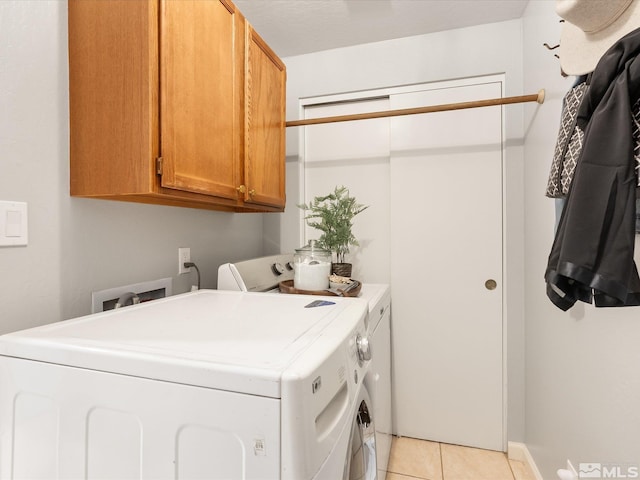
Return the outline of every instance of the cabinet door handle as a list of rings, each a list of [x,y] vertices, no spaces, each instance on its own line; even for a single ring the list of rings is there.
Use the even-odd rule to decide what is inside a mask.
[[[236,188],[236,189],[239,193],[244,194],[246,190],[246,189],[245,185],[241,185]]]
[[[248,191],[250,197],[253,197],[254,196],[256,192],[255,189],[251,189],[250,191],[249,189],[249,193]]]

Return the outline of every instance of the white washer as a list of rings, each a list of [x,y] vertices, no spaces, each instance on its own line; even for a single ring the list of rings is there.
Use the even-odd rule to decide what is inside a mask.
[[[391,391],[390,295],[389,285],[363,283],[359,297],[368,301],[369,307],[367,330],[371,344],[372,360],[365,377],[364,385],[371,398],[375,423],[376,449],[378,480],[384,480],[389,460],[392,436]],[[235,291],[279,293],[278,283],[293,279],[293,254],[281,254],[251,259],[234,263],[225,263],[218,268],[218,289]]]
[[[365,320],[368,303],[352,299],[331,299],[332,304],[306,308],[316,298],[204,290],[0,336],[0,478],[117,479],[231,479],[334,480],[342,478],[375,478],[375,458],[371,416],[363,380],[367,370]],[[349,445],[354,445],[355,455],[347,454]]]

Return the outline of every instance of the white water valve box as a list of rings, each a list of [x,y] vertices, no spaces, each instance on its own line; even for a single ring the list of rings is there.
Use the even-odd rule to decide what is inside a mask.
[[[28,230],[27,207],[27,203],[23,202],[4,201],[0,201],[0,247],[9,246],[26,246],[28,243]]]

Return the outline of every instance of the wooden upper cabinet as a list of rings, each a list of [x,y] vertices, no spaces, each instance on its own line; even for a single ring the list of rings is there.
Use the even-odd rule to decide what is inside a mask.
[[[69,37],[71,144],[71,195],[234,211],[282,211],[284,206],[284,87],[285,70],[282,63],[255,33],[230,0],[69,0]],[[276,90],[278,96],[269,98]]]
[[[246,44],[245,123],[245,167],[244,172],[247,189],[244,201],[259,204],[284,207],[285,201],[285,163],[281,160],[285,159],[285,147],[286,68],[281,61],[249,24],[246,25]]]

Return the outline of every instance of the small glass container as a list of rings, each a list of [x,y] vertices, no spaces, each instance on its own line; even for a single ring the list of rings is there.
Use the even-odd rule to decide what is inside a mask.
[[[296,289],[313,291],[328,289],[329,285],[329,279],[331,268],[331,252],[318,247],[315,240],[310,240],[307,245],[295,250],[293,266],[294,268],[294,286]]]

